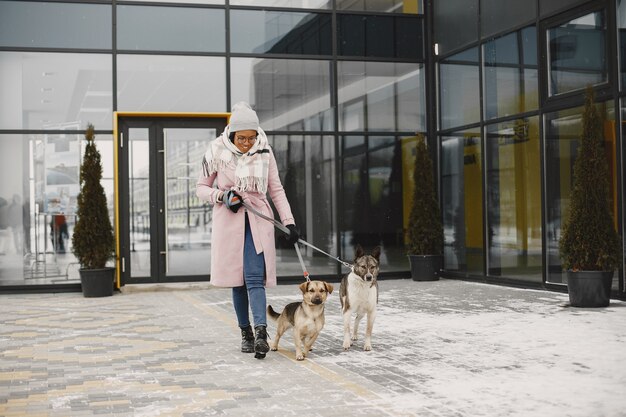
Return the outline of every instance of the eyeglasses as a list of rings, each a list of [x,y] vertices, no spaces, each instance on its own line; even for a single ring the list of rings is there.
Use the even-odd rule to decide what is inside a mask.
[[[252,136],[248,137],[242,136],[237,136],[236,139],[238,143],[242,144],[247,142],[249,143],[253,143],[256,141],[257,137],[258,136]]]

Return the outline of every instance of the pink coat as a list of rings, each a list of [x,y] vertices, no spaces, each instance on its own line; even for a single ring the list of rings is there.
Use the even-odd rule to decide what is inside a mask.
[[[206,178],[201,175],[198,180],[196,194],[198,198],[213,205],[211,254],[211,283],[216,286],[223,287],[235,287],[244,285],[243,274],[243,253],[245,229],[245,208],[241,208],[235,214],[222,203],[216,201],[221,191],[225,191],[233,187],[235,183],[235,163],[222,170],[217,172]],[[249,212],[248,216],[257,254],[264,253],[266,269],[266,287],[272,287],[276,285],[276,255],[274,234],[275,226]],[[270,151],[270,159],[268,179],[268,192],[284,225],[295,223],[286,195],[278,174],[278,170],[274,154]],[[246,203],[250,204],[258,211],[270,217],[274,216],[266,196],[256,192],[242,192],[240,194]]]

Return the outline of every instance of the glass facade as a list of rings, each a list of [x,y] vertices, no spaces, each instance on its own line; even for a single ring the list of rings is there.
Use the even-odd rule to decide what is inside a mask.
[[[434,155],[444,231],[444,275],[551,288],[565,285],[558,246],[562,221],[567,216],[574,163],[580,138],[583,92],[588,85],[596,90],[604,125],[606,154],[611,174],[611,202],[618,231],[624,226],[623,142],[626,93],[626,2],[622,0],[559,0],[524,2],[488,0],[397,1],[283,0],[54,1],[0,1],[0,286],[53,285],[77,282],[77,265],[71,249],[78,172],[87,122],[95,125],[98,146],[103,156],[105,185],[111,216],[115,214],[113,112],[228,112],[232,104],[245,99],[255,108],[276,155],[279,171],[302,236],[316,246],[350,261],[356,244],[382,247],[382,272],[391,276],[409,276],[405,245],[413,187],[411,175],[416,134],[425,132]],[[154,271],[154,253],[166,242],[168,276],[208,279],[211,211],[194,196],[195,164],[209,139],[221,133],[212,128],[164,128],[165,160],[159,167],[146,155],[155,153],[154,135],[147,126],[128,128],[128,186],[132,197],[126,212],[131,255],[127,261],[131,278],[149,280]],[[305,248],[305,260],[312,275],[337,278],[345,271],[333,260]],[[301,276],[300,266],[293,250],[276,238],[279,281]],[[163,240],[152,208],[155,173],[162,179],[167,210]],[[190,266],[183,256],[191,249],[206,252],[203,261]],[[624,295],[623,267],[615,277],[614,290]]]
[[[623,199],[623,146],[617,138],[624,135],[624,110],[615,99],[624,95],[624,43],[622,35],[626,14],[623,0],[588,2],[561,0],[521,3],[480,0],[479,36],[468,33],[473,29],[445,32],[444,21],[453,22],[461,16],[474,13],[470,3],[463,11],[452,10],[455,0],[434,5],[434,43],[440,47],[435,60],[438,112],[437,140],[440,151],[439,181],[445,240],[444,268],[450,276],[477,277],[491,281],[555,288],[567,285],[558,250],[561,226],[568,215],[574,165],[582,132],[582,116],[585,90],[589,85],[596,91],[597,107],[603,118],[605,152],[610,174],[610,203],[617,231],[622,231],[624,222]],[[624,275],[622,267],[613,282],[614,295],[624,296]],[[618,12],[615,20],[611,18],[612,9]],[[618,22],[615,30],[609,26],[612,21]],[[613,50],[619,51],[616,57],[609,54]]]
[[[475,274],[479,275],[484,273],[484,246],[483,207],[482,202],[483,196],[482,167],[483,163],[482,152],[482,141],[479,129],[469,129],[461,131],[453,132],[439,138],[441,145],[441,195],[444,237],[444,269],[465,274]]]
[[[113,112],[197,113],[227,113],[232,103],[246,99],[254,107],[275,151],[280,174],[303,238],[326,251],[349,260],[357,243],[367,246],[382,245],[384,271],[406,273],[408,267],[403,245],[406,205],[403,183],[415,132],[426,131],[427,124],[423,4],[420,0],[372,2],[286,1],[179,1],[95,2],[78,2],[0,1],[0,137],[2,172],[0,187],[0,286],[77,283],[78,267],[71,248],[80,161],[87,122],[95,125],[98,147],[103,156],[105,188],[112,218],[114,214],[114,183]],[[220,133],[214,130],[166,127],[162,132],[164,162],[151,159],[156,147],[150,126],[127,128],[127,168],[129,203],[120,220],[127,227],[130,253],[124,264],[130,279],[149,281],[155,272],[154,253],[165,243],[167,277],[209,278],[211,209],[195,198],[196,172],[208,141]],[[300,276],[301,270],[294,251],[276,236],[279,277]],[[306,261],[313,275],[334,276],[345,272],[337,262],[306,249]],[[158,192],[164,194],[166,218],[162,226],[153,209],[155,176],[163,180]],[[186,253],[202,250],[202,261],[188,263]]]
[[[541,204],[541,183],[539,125],[539,118],[535,116],[487,126],[485,145],[486,150],[485,165],[486,174],[488,275],[493,276],[501,276],[541,282],[542,251]]]
[[[483,44],[484,67],[483,71],[484,77],[483,96],[485,119],[499,118],[534,110],[538,108],[539,93],[536,39],[536,27],[530,27],[492,40]]]
[[[574,19],[552,28],[548,29],[548,59],[549,95],[555,95],[582,88],[588,85],[596,85],[606,82],[608,77],[608,63],[606,55],[606,17],[604,11],[598,11]]]

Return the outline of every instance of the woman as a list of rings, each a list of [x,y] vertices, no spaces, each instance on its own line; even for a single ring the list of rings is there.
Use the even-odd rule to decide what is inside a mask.
[[[197,196],[202,200],[214,205],[213,214],[211,256],[211,284],[221,287],[231,287],[234,307],[242,337],[241,352],[255,352],[257,358],[264,358],[269,348],[267,341],[266,298],[265,287],[276,286],[276,268],[274,234],[273,224],[248,213],[246,209],[242,209],[242,200],[267,216],[274,217],[266,195],[268,191],[282,222],[291,231],[288,240],[293,245],[299,238],[291,210],[278,174],[277,164],[265,134],[260,127],[256,112],[244,101],[233,106],[230,122],[221,135],[210,143],[202,163],[203,169],[197,184]],[[249,306],[252,311],[254,326],[254,334],[249,318]]]

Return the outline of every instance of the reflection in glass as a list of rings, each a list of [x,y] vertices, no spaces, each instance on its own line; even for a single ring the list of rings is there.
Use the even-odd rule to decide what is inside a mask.
[[[231,32],[231,48],[232,52],[255,53],[272,53],[318,55],[332,55],[331,24],[331,15],[318,13],[304,13],[276,11],[256,11],[234,10],[230,12],[231,22],[231,27],[236,29]]]
[[[453,51],[475,42],[479,39],[479,6],[479,0],[448,0],[437,2],[436,7],[433,7],[433,34],[434,42],[439,44],[439,54],[446,55]]]
[[[519,119],[512,121],[488,126],[486,136],[487,207],[488,213],[488,275],[513,277],[542,283],[541,200],[541,177],[539,134],[539,120],[537,116],[526,119]]]
[[[0,285],[30,285],[78,282],[78,263],[72,252],[72,235],[75,222],[76,198],[79,191],[78,171],[84,146],[83,134],[0,135],[0,257]],[[97,146],[102,155],[103,171],[112,173],[113,159],[106,156],[112,154],[112,142],[109,135],[98,135]],[[113,180],[105,176],[102,181],[111,217],[113,217]]]
[[[150,260],[151,252],[150,187],[149,176],[150,172],[149,128],[129,128],[128,136],[129,158],[129,203],[130,239],[130,273],[132,277],[151,277],[151,269]]]
[[[548,62],[549,94],[553,95],[583,88],[590,84],[594,85],[606,82],[608,77],[606,51],[606,26],[605,15],[603,11],[599,11],[580,17],[548,30]]]
[[[360,244],[368,251],[377,246],[382,246],[381,265],[385,271],[404,270],[408,268],[403,239],[403,168],[407,167],[402,163],[407,157],[401,141],[395,137],[367,137],[368,146],[354,146],[356,137],[346,136],[342,138],[342,152],[341,168],[342,192],[340,197],[342,202],[342,212],[340,217],[341,247],[343,259],[353,259],[355,245]]]
[[[111,25],[111,5],[97,4],[9,1],[0,1],[0,46],[11,47],[44,47],[67,48],[100,49],[110,49],[112,44]]]
[[[444,231],[444,269],[467,274],[483,274],[483,214],[482,203],[483,199],[481,159],[481,137],[478,129],[457,132],[441,137],[441,180],[442,208]]]
[[[481,37],[484,39],[535,20],[537,15],[537,2],[490,0],[480,0],[480,15]]]
[[[534,110],[538,108],[538,91],[537,66],[524,61],[527,56],[536,56],[536,43],[525,42],[525,38],[536,39],[536,28],[530,27],[498,38],[483,45],[484,63],[484,97],[485,119],[491,119]],[[532,47],[532,51],[523,51],[522,47]]]
[[[620,74],[620,88],[622,92],[626,86],[626,0],[617,0],[617,8],[616,13],[618,40],[618,47]]]
[[[425,131],[425,96],[424,73],[423,64],[346,61],[339,61],[338,67],[339,130],[344,131]]]
[[[473,48],[445,59],[439,65],[440,108],[441,112],[440,128],[443,129],[466,125],[480,121],[480,98],[478,52],[478,48]]]
[[[217,57],[177,56],[128,55],[117,55],[117,65],[118,111],[125,111],[194,112],[223,111],[226,106],[226,88],[225,59]]]
[[[164,146],[166,154],[166,165],[165,169],[166,181],[165,195],[167,208],[166,243],[167,247],[166,272],[168,276],[185,275],[206,275],[210,269],[210,258],[207,254],[211,237],[210,217],[212,212],[209,206],[200,202],[196,195],[196,183],[200,173],[200,163],[207,148],[207,143],[217,137],[216,129],[187,128],[171,129],[164,129]]]
[[[573,181],[573,170],[582,131],[582,119],[583,107],[578,107],[547,114],[545,122],[546,136],[545,176],[546,186],[546,243],[548,259],[548,270],[547,281],[551,283],[566,283],[565,274],[562,270],[558,244],[560,239],[562,222],[568,216],[570,195]],[[609,187],[614,217],[617,218],[616,141],[614,106],[612,101],[596,104],[599,114],[603,119],[605,148],[611,175]]]
[[[91,54],[40,53],[18,52],[0,52],[0,129],[84,129],[88,121],[98,129],[111,129],[112,101],[112,59],[110,55]]]
[[[423,19],[411,16],[394,16],[350,15],[337,14],[338,54],[342,56],[373,57],[379,57],[398,58],[414,60],[423,60]]]
[[[117,5],[117,48],[123,50],[151,50],[174,51],[209,52],[225,52],[225,33],[224,10],[201,8],[139,6]]]
[[[179,3],[210,4],[221,5],[225,4],[225,0],[167,0],[168,3]],[[135,0],[135,1],[148,3],[153,2],[163,3],[163,1],[161,0]],[[233,4],[232,0],[230,3]]]
[[[336,0],[337,10],[363,11],[393,13],[419,14],[423,13],[423,0],[384,0],[380,1],[354,0]]]
[[[278,7],[291,8],[326,9],[330,9],[332,5],[330,0],[230,0],[229,5],[243,5],[259,7],[262,6]]]
[[[320,131],[333,129],[333,111],[330,92],[330,72],[331,66],[329,61],[316,60],[267,59],[257,58],[232,58],[231,63],[231,94],[233,103],[243,100],[248,101],[257,112],[263,129],[270,130]]]
[[[298,228],[303,239],[329,253],[338,256],[334,220],[336,210],[335,193],[335,146],[333,136],[303,136],[299,135],[281,136],[269,136],[276,159],[280,177],[288,199]],[[288,245],[280,236],[282,232],[276,232],[277,261],[277,272],[279,276],[301,276],[302,270],[293,247]],[[307,247],[300,245],[305,264],[312,276],[322,274],[335,274],[337,270],[337,262]]]

